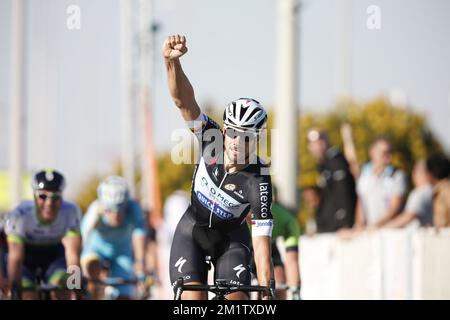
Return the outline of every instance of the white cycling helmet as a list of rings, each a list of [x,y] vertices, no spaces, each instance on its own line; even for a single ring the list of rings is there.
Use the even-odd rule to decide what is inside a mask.
[[[233,101],[225,108],[223,116],[224,126],[242,130],[258,131],[264,129],[266,124],[267,118],[267,113],[258,101],[250,98],[240,98],[234,101]]]
[[[109,176],[98,186],[97,193],[98,199],[102,207],[106,209],[118,212],[126,202],[129,196],[129,192],[127,184],[125,179],[119,176]]]

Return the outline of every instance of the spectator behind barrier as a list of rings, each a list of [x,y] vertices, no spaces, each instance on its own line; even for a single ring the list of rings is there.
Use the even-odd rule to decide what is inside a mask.
[[[320,175],[318,183],[321,193],[320,201],[316,216],[317,232],[334,232],[344,228],[350,228],[353,226],[355,215],[356,195],[354,178],[350,171],[348,163],[344,156],[335,147],[330,145],[328,137],[325,131],[314,128],[309,130],[307,137],[309,144],[308,146],[311,153],[318,162],[318,168]]]
[[[384,225],[395,217],[402,209],[403,204],[407,187],[405,175],[403,171],[397,168],[392,165],[392,158],[393,150],[391,142],[384,138],[378,138],[372,144],[369,150],[370,162],[364,165],[357,183],[358,202],[356,212],[355,229],[362,229],[366,227],[376,228]]]
[[[433,218],[432,197],[433,190],[426,168],[426,162],[424,159],[417,161],[413,169],[412,175],[412,179],[415,189],[409,194],[404,211],[398,216],[386,224],[385,227],[390,228],[402,228],[414,221],[419,221],[421,226],[431,226]]]
[[[430,177],[431,182],[434,188],[433,193],[433,222],[434,226],[439,228],[450,227],[450,182],[449,178],[450,172],[450,162],[448,158],[440,153],[429,157],[426,162],[426,166]]]
[[[304,209],[301,214],[306,216],[305,227],[305,235],[313,235],[317,230],[317,226],[315,220],[320,202],[320,189],[316,186],[306,186],[302,191],[302,201]]]

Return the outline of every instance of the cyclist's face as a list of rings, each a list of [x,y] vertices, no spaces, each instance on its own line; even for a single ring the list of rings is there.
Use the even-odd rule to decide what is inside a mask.
[[[59,209],[62,202],[62,196],[60,192],[55,192],[42,190],[36,192],[34,196],[37,209],[39,215],[42,220],[49,222],[55,219],[57,215]]]
[[[124,217],[124,215],[119,211],[106,210],[105,213],[108,223],[111,227],[118,227],[122,224]]]
[[[247,159],[249,158],[249,155],[255,151],[257,143],[257,135],[252,132],[243,132],[230,128],[224,128],[224,146],[228,159],[229,159],[238,164],[245,164]]]

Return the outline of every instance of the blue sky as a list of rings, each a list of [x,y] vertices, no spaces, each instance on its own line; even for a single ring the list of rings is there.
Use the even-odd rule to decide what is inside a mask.
[[[75,192],[78,185],[94,173],[106,173],[119,155],[121,118],[119,87],[119,0],[27,0],[26,82],[27,168],[32,170],[52,166],[64,171],[72,183],[69,192]],[[240,96],[255,97],[268,107],[276,104],[276,83],[275,70],[276,56],[277,4],[275,0],[218,1],[196,0],[155,0],[155,16],[161,27],[156,38],[157,56],[155,68],[154,123],[155,144],[160,152],[171,148],[170,134],[173,130],[184,126],[180,116],[169,99],[160,48],[165,36],[174,33],[186,34],[190,51],[183,59],[185,70],[194,86],[199,104],[211,103],[220,107]],[[391,0],[377,1],[353,0],[351,7],[352,37],[350,75],[352,96],[362,102],[398,88],[405,92],[412,107],[428,115],[430,126],[450,150],[450,41],[450,2],[445,0]],[[334,104],[337,92],[336,55],[339,39],[336,30],[337,1],[331,0],[306,0],[300,12],[299,101],[302,110],[326,110]],[[3,151],[8,149],[9,58],[11,21],[10,12],[12,0],[0,0],[0,145]],[[73,3],[81,8],[81,30],[70,31],[66,27],[66,8]],[[367,15],[366,10],[369,5],[377,5],[381,10],[381,30],[369,30],[366,26]],[[0,167],[5,168],[8,160],[7,153],[1,153]]]

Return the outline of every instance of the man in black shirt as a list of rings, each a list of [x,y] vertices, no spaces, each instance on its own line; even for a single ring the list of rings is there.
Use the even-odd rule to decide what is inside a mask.
[[[357,198],[355,186],[355,181],[350,171],[348,163],[344,156],[333,146],[331,146],[327,135],[323,130],[317,129],[310,129],[307,136],[310,151],[319,164],[318,167],[320,174],[318,183],[321,193],[321,198],[316,217],[317,232],[321,233],[326,232],[335,232],[343,228],[351,228],[354,222],[356,202]]]

